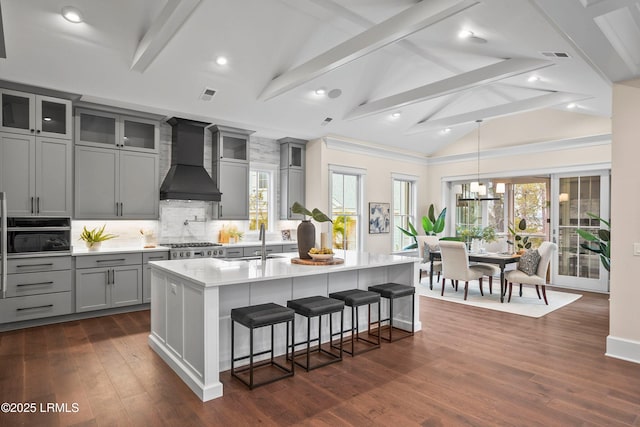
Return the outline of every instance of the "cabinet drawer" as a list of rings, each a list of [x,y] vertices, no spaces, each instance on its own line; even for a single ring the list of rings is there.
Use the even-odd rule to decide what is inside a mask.
[[[142,253],[115,253],[113,254],[78,256],[76,259],[76,268],[82,269],[83,268],[110,267],[122,265],[131,265],[142,264]]]
[[[240,257],[244,256],[244,253],[243,248],[226,248],[225,252],[227,257],[229,258]]]
[[[9,274],[33,272],[40,272],[62,270],[67,270],[71,269],[71,256],[61,256],[59,257],[43,257],[27,258],[9,259],[7,262],[7,273]]]
[[[169,258],[169,251],[165,251],[167,252],[143,252],[142,255],[143,264],[148,264],[149,261],[153,261],[168,260]]]
[[[0,322],[5,323],[70,314],[73,310],[72,291],[38,295],[34,295],[11,298],[0,300]]]
[[[68,291],[72,291],[72,275],[71,270],[32,273],[12,274],[7,276],[7,297],[12,297],[50,293]]]
[[[296,252],[298,251],[298,247],[297,244],[286,244],[282,246],[282,252]]]

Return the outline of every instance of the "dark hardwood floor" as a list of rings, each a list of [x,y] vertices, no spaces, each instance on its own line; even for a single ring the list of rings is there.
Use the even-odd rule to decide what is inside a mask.
[[[464,426],[640,426],[640,365],[605,357],[605,339],[608,333],[608,295],[586,294],[578,301],[539,319],[535,319],[420,297],[423,329],[412,338],[385,344],[381,348],[308,373],[298,369],[294,377],[250,391],[226,372],[222,376],[226,396],[203,404],[147,345],[149,311],[138,312],[0,333],[0,402],[35,402],[39,408],[35,414],[0,414],[0,426],[110,425],[179,426],[291,425]],[[68,412],[40,412],[40,403],[68,403]]]

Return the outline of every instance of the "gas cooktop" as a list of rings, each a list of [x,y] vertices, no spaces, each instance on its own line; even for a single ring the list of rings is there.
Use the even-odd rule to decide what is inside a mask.
[[[214,247],[223,246],[219,243],[207,242],[186,242],[184,243],[162,243],[159,245],[168,247],[172,249],[197,248],[208,247]]]

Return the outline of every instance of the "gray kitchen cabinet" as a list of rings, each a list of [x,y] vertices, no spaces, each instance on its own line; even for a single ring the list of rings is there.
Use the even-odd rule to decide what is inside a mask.
[[[158,252],[143,253],[143,269],[142,274],[143,288],[142,293],[143,299],[143,303],[151,303],[151,266],[149,265],[149,261],[169,260],[169,251],[162,251]]]
[[[75,218],[80,219],[158,219],[159,189],[158,183],[159,169],[158,155],[139,152],[130,152],[105,148],[76,145],[75,150]]]
[[[260,246],[251,246],[243,248],[243,256],[255,256],[260,255],[262,247]],[[267,254],[276,253],[282,253],[282,245],[266,245],[265,250]]]
[[[1,109],[0,131],[41,137],[71,139],[72,126],[71,101],[63,99],[4,89],[0,89]]]
[[[37,257],[13,259],[7,261],[7,278],[6,299],[0,299],[0,323],[7,323],[70,314],[74,312],[73,301],[73,277],[71,268],[72,264],[70,256],[54,256],[50,257]]]
[[[72,206],[71,174],[72,156],[70,140],[0,132],[0,190],[7,193],[7,209],[9,215],[20,216],[44,215],[49,216],[71,216]]]
[[[142,304],[142,258],[140,253],[135,254],[121,254],[93,255],[77,257],[76,264],[76,312],[99,310],[115,307]]]
[[[280,144],[280,218],[290,220],[304,219],[303,215],[291,213],[291,207],[296,201],[304,205],[305,201],[305,169],[306,141],[288,137],[277,140]]]
[[[81,108],[77,108],[75,126],[76,144],[101,148],[108,148],[153,153],[158,153],[159,133],[159,126],[157,121],[143,118],[109,112]]]
[[[249,136],[253,131],[215,125],[210,128],[213,140],[212,177],[222,195],[215,214],[217,219],[241,220],[249,220]]]
[[[282,247],[282,251],[283,253],[290,252],[298,252],[298,248],[297,243],[295,244],[291,243],[293,244],[283,244]]]

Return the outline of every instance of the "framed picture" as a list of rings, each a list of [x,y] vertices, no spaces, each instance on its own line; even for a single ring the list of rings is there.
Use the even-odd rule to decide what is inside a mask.
[[[390,229],[390,203],[385,203],[369,202],[369,234],[389,233]]]

